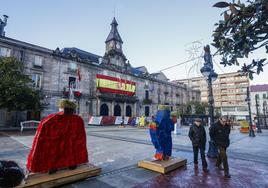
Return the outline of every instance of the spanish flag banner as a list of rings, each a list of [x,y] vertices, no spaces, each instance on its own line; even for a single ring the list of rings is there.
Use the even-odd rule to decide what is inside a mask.
[[[96,82],[97,88],[100,92],[107,93],[113,93],[126,95],[131,96],[135,95],[136,87],[136,83],[131,81],[119,78],[109,76],[105,75],[97,74],[96,77]]]

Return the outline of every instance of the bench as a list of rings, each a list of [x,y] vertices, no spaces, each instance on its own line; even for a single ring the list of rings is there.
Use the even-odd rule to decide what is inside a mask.
[[[37,127],[40,122],[41,121],[32,120],[28,120],[30,121],[25,121],[20,123],[21,131],[22,132],[25,128],[28,129],[33,129],[37,128]]]

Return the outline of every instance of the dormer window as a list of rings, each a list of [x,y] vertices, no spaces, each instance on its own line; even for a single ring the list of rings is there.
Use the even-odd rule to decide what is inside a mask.
[[[36,55],[34,57],[34,66],[41,67],[42,67],[43,63],[43,59],[44,59],[42,56]]]
[[[10,57],[11,55],[11,49],[9,48],[4,47],[0,47],[0,57]]]

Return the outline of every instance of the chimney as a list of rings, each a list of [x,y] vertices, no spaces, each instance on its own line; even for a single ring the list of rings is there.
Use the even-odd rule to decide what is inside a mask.
[[[7,23],[8,16],[7,15],[3,15],[4,18],[2,22],[2,19],[0,19],[0,37],[4,37],[5,35],[4,28],[7,24]]]

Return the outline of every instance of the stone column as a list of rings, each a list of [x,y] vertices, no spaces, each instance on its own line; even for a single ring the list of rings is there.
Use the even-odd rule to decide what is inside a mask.
[[[132,116],[136,116],[137,114],[136,115],[137,111],[137,103],[135,101],[134,106],[133,112]]]
[[[110,102],[109,105],[109,111],[108,115],[111,116],[113,116],[112,112],[113,114],[113,112],[112,108],[113,110],[113,105],[112,104],[114,103]]]
[[[100,114],[100,100],[101,99],[97,98],[96,103],[96,111],[97,109],[96,115],[99,116]]]
[[[122,116],[126,116],[126,102],[124,102],[123,105],[123,111]]]
[[[114,101],[112,101],[112,102],[111,115],[114,116]]]

